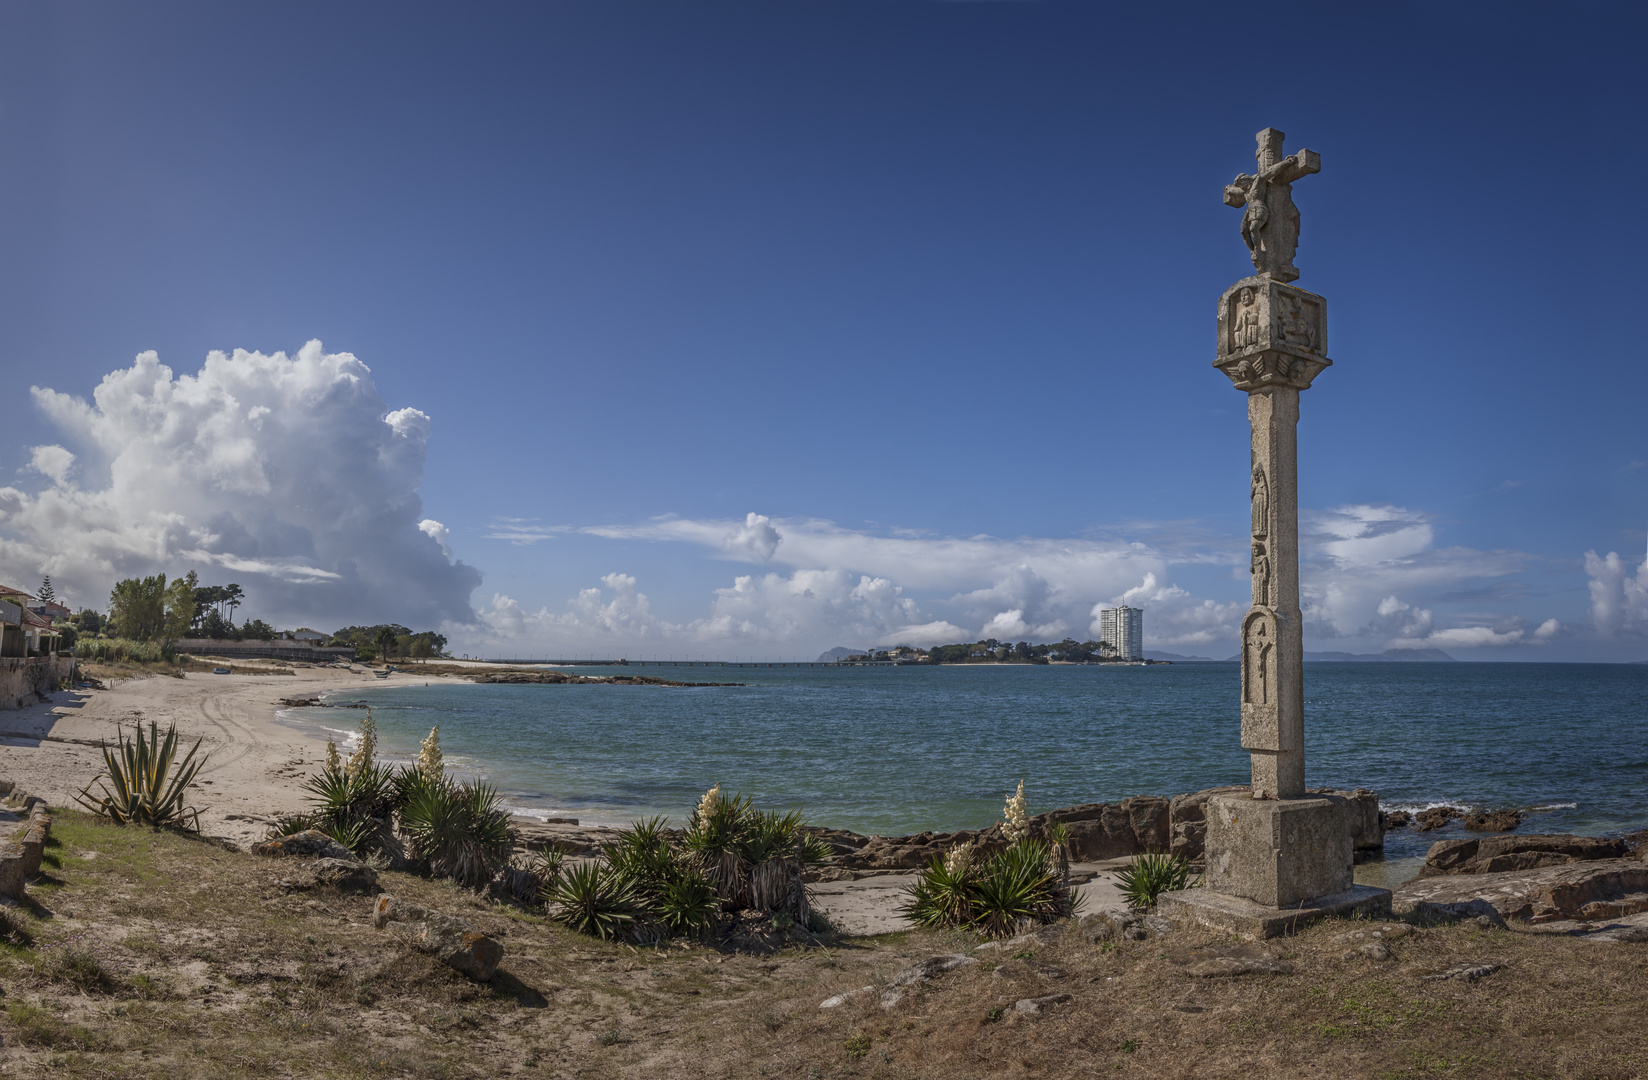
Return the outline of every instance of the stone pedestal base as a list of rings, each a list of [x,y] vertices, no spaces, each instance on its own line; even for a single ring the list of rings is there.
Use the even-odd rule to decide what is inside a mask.
[[[1206,869],[1204,891],[1241,898],[1265,908],[1293,908],[1308,900],[1347,892],[1353,885],[1352,815],[1356,810],[1341,796],[1323,796],[1278,800],[1256,800],[1244,794],[1212,796],[1207,805]]]
[[[1381,918],[1389,916],[1392,892],[1374,887],[1353,885],[1343,892],[1316,898],[1290,908],[1269,907],[1238,896],[1224,895],[1200,888],[1164,893],[1157,898],[1157,913],[1167,918],[1190,920],[1251,939],[1266,939],[1293,932],[1325,917],[1350,917]]]

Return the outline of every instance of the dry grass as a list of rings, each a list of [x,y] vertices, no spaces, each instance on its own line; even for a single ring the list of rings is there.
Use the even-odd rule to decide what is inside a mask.
[[[969,944],[953,934],[894,935],[760,957],[722,954],[704,947],[633,948],[579,938],[527,913],[487,905],[449,885],[384,873],[387,890],[461,915],[505,943],[504,967],[491,985],[476,985],[369,928],[370,899],[322,891],[286,892],[275,881],[290,868],[182,836],[106,825],[67,811],[57,815],[36,910],[5,909],[10,934],[34,945],[0,945],[0,1074],[21,1077],[595,1077],[696,1078],[1295,1077],[1637,1077],[1648,1075],[1648,945],[1596,945],[1524,933],[1435,927],[1393,944],[1397,961],[1341,960],[1343,924],[1321,926],[1275,945],[1294,966],[1294,975],[1192,979],[1181,966],[1201,951],[1240,948],[1209,933],[1095,947],[1075,935],[940,976],[887,1011],[872,998],[820,1012],[822,998],[883,980],[914,960]],[[1478,982],[1422,981],[1422,975],[1461,961],[1504,963],[1505,969]],[[1014,1015],[1013,1000],[1064,991],[1075,998],[1036,1019]]]

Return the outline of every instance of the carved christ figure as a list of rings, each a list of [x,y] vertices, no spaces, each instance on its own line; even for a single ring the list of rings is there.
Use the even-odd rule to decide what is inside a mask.
[[[1233,207],[1244,208],[1241,230],[1255,268],[1261,276],[1285,282],[1295,280],[1300,274],[1293,264],[1300,228],[1300,215],[1291,198],[1291,184],[1304,176],[1320,171],[1320,156],[1307,149],[1291,156],[1282,156],[1284,133],[1274,128],[1267,128],[1257,134],[1257,171],[1255,175],[1240,174],[1224,190],[1224,202]]]

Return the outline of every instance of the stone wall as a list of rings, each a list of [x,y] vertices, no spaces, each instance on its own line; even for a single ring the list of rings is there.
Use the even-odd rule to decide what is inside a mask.
[[[46,656],[26,658],[0,657],[0,710],[16,710],[36,703],[58,688],[59,680],[69,677],[72,673],[73,659],[69,657]]]
[[[9,781],[0,781],[0,794],[6,798],[0,805],[0,843],[0,895],[15,900],[23,900],[27,880],[39,874],[45,843],[49,835],[50,819],[44,800],[34,796],[25,796]]]

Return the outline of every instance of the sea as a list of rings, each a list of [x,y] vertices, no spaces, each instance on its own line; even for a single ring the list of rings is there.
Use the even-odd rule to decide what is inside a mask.
[[[661,815],[679,824],[711,785],[750,796],[759,807],[800,811],[810,823],[887,836],[989,826],[1022,779],[1031,812],[1145,794],[1167,795],[1248,781],[1248,758],[1239,745],[1239,669],[1235,663],[1175,663],[1170,665],[574,668],[578,674],[646,674],[687,681],[739,682],[740,686],[495,685],[395,676],[383,685],[334,694],[330,704],[370,704],[384,756],[409,760],[434,724],[449,768],[493,784],[516,814],[616,825]],[[1453,806],[1527,811],[1521,831],[1608,835],[1648,826],[1648,665],[1501,663],[1323,662],[1305,664],[1307,782],[1311,787],[1371,788],[1387,810]],[[292,709],[283,719],[347,741],[358,729],[360,710]],[[1440,834],[1409,829],[1389,833],[1385,856],[1393,871],[1412,869]]]

